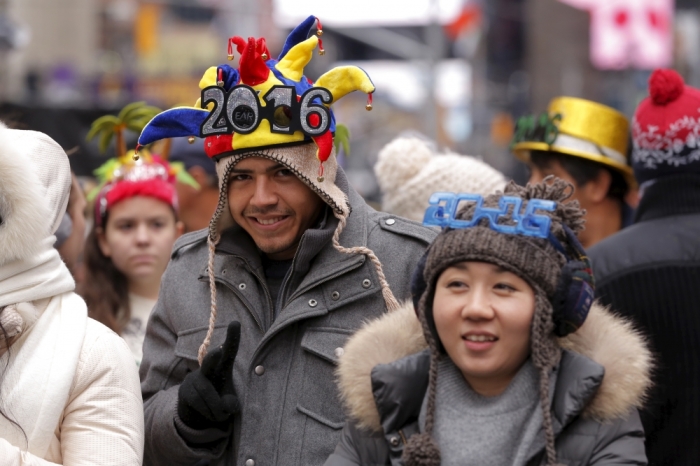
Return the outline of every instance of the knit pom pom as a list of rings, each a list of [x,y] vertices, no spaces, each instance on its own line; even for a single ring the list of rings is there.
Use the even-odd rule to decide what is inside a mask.
[[[412,436],[407,443],[402,454],[402,460],[406,466],[439,466],[441,462],[440,453],[438,446],[429,434],[425,433],[420,433]]]
[[[683,79],[675,70],[669,69],[660,69],[653,72],[649,80],[649,89],[650,95],[654,103],[658,105],[664,105],[676,100],[684,92],[684,83]]]
[[[424,140],[414,137],[397,138],[389,143],[380,151],[377,164],[375,166],[375,173],[382,191],[387,192],[392,192],[396,190],[418,174],[433,157],[433,152],[428,142]]]

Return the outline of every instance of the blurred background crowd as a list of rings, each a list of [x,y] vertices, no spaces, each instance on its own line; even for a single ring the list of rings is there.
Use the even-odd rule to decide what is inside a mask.
[[[0,118],[49,134],[67,150],[73,150],[71,167],[82,181],[115,152],[99,153],[97,143],[84,140],[92,121],[103,114],[114,113],[131,101],[142,100],[161,108],[192,104],[198,97],[197,82],[208,65],[225,61],[227,38],[232,35],[266,37],[270,50],[278,51],[287,32],[311,12],[323,20],[325,56],[313,59],[306,71],[311,80],[339,62],[357,64],[367,71],[377,87],[373,112],[367,112],[352,99],[364,100],[364,96],[351,96],[336,105],[337,119],[350,128],[353,156],[342,162],[354,187],[370,201],[379,201],[379,188],[372,169],[380,149],[401,132],[418,131],[457,153],[477,155],[505,174],[523,183],[527,178],[526,170],[508,151],[516,119],[525,114],[543,112],[551,98],[558,95],[582,97],[616,108],[629,117],[646,93],[649,73],[655,67],[674,67],[690,86],[700,86],[700,4],[695,0],[443,0],[325,2],[320,0],[67,0],[0,0]],[[126,141],[133,147],[136,134]]]

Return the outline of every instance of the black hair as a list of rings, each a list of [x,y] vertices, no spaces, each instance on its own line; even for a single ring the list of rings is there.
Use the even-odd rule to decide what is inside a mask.
[[[530,160],[539,170],[544,170],[550,167],[553,161],[558,162],[565,171],[575,180],[577,185],[581,187],[598,177],[601,170],[606,170],[611,176],[611,183],[608,191],[607,196],[623,202],[625,196],[629,190],[629,186],[624,177],[619,171],[607,167],[606,165],[579,157],[567,155],[557,152],[533,150],[530,154]]]

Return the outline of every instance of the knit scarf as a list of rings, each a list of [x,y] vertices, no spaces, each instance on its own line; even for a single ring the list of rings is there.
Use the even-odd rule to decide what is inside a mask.
[[[39,251],[30,258],[5,264],[0,266],[0,307],[23,302],[29,302],[44,298],[48,298],[75,289],[75,283],[73,279],[58,253],[53,247],[55,236],[49,236],[43,240]]]
[[[87,321],[87,311],[84,301],[73,292],[74,281],[52,245],[55,240],[53,236],[45,239],[40,252],[30,259],[14,262],[0,267],[0,306],[12,305],[25,321],[22,333],[0,360],[0,367],[6,367],[0,383],[0,396],[3,412],[19,423],[27,437],[26,442],[21,430],[0,416],[0,436],[12,444],[40,458],[45,457],[68,400],[84,338]],[[45,309],[37,309],[31,302],[50,297]]]

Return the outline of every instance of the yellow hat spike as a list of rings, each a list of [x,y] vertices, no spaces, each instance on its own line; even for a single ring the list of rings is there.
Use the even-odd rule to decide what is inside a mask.
[[[367,74],[361,68],[354,66],[341,66],[333,69],[324,74],[316,81],[315,86],[323,87],[329,90],[333,97],[333,102],[336,102],[350,92],[358,90],[368,94],[370,94],[375,91],[375,87]],[[369,99],[368,106],[371,106],[371,99]],[[371,107],[366,109],[370,111]]]
[[[313,51],[319,43],[319,39],[315,36],[311,37],[301,42],[290,49],[280,62],[275,65],[275,68],[287,78],[299,82],[303,75],[304,67],[308,64],[312,57]]]

